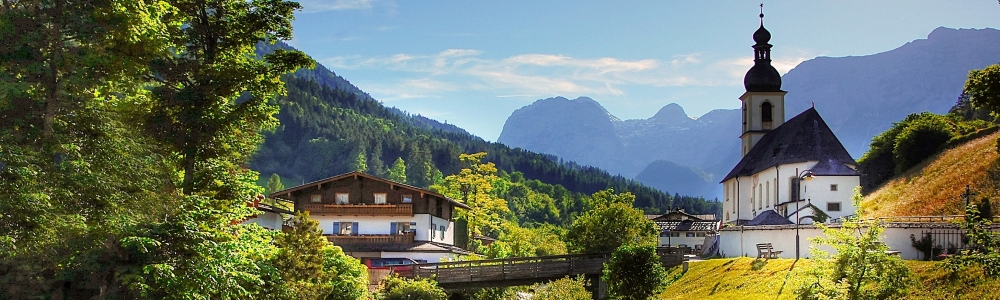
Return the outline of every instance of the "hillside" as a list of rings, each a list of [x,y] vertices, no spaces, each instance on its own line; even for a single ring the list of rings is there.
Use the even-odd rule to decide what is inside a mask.
[[[1000,136],[999,132],[969,142],[935,155],[888,182],[864,198],[862,205],[867,211],[867,215],[873,217],[898,216],[916,216],[961,214],[964,201],[960,195],[968,184],[976,194],[974,201],[987,197],[995,200],[1000,194],[1000,163],[998,159],[996,139]]]
[[[812,265],[812,260],[775,259],[760,261],[749,258],[738,258],[734,259],[715,259],[691,263],[688,272],[683,273],[680,267],[670,269],[667,276],[671,283],[661,295],[659,299],[796,299],[795,290],[808,278],[806,272]],[[983,279],[980,271],[974,268],[952,274],[939,266],[938,262],[920,261],[905,261],[917,281],[911,288],[910,293],[905,299],[952,299],[959,293],[966,299],[996,299],[995,291],[1000,289],[1000,279]]]

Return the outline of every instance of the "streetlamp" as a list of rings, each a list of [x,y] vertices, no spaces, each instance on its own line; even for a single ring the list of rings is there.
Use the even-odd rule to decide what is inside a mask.
[[[799,224],[801,220],[799,216],[801,197],[801,182],[804,180],[808,181],[814,178],[813,174],[810,169],[803,170],[800,174],[796,167],[796,172],[798,173],[797,177],[800,183],[797,188],[798,189],[795,201],[796,201],[796,233],[795,240],[796,260],[800,259],[800,245]]]

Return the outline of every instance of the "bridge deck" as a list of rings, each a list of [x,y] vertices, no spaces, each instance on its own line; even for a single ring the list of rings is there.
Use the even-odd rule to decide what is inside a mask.
[[[415,265],[411,274],[399,274],[404,277],[418,277],[435,279],[439,285],[445,288],[461,288],[522,285],[552,280],[568,276],[573,277],[580,275],[595,275],[600,276],[604,262],[610,258],[611,253],[599,253],[597,254],[585,254],[497,259],[433,263]],[[678,253],[660,252],[661,262],[666,266],[673,266],[681,264],[684,259],[683,254]]]

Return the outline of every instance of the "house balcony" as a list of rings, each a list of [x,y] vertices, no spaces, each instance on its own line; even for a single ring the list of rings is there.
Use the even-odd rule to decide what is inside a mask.
[[[355,216],[413,216],[412,204],[303,204],[300,210],[308,211],[312,214],[344,215]]]
[[[351,235],[324,235],[329,241],[336,245],[346,245],[369,244],[409,244],[414,243],[415,232],[408,232],[410,233],[398,234],[373,234]]]

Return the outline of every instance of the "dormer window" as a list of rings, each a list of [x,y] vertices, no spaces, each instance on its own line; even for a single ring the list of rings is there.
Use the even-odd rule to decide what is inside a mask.
[[[386,204],[387,193],[374,193],[374,200],[375,204]]]
[[[349,194],[347,193],[336,193],[336,204],[349,204]]]

